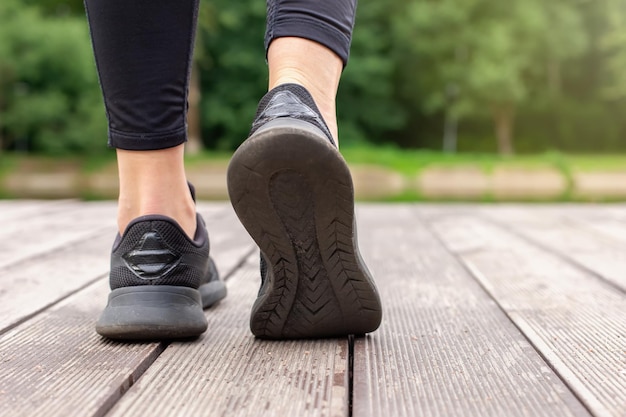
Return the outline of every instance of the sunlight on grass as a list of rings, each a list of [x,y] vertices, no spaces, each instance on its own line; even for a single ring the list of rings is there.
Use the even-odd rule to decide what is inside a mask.
[[[549,152],[541,154],[529,155],[502,156],[494,154],[474,154],[470,153],[452,154],[422,150],[405,150],[392,147],[376,147],[361,146],[342,148],[342,152],[348,163],[352,164],[381,166],[406,175],[417,175],[426,167],[476,167],[487,173],[492,172],[494,168],[498,167],[526,169],[541,168],[553,168],[567,175],[572,169],[587,170],[626,170],[626,154],[622,155],[566,155],[556,152]]]
[[[359,145],[342,147],[342,152],[346,160],[353,168],[353,176],[365,173],[365,188],[369,172],[377,178],[401,178],[405,185],[394,194],[388,192],[366,198],[370,201],[405,202],[412,201],[470,201],[493,202],[503,199],[491,195],[491,178],[523,178],[526,174],[535,181],[543,175],[548,179],[558,175],[565,181],[562,192],[546,197],[528,195],[520,197],[519,201],[624,201],[622,197],[610,194],[604,195],[582,196],[575,193],[578,179],[577,173],[599,173],[626,172],[626,154],[608,155],[568,155],[557,152],[529,155],[500,156],[495,154],[477,153],[446,154],[427,150],[407,150],[389,146],[380,147]],[[32,156],[24,154],[5,155],[0,161],[0,198],[12,197],[12,193],[3,184],[4,179],[17,176],[53,172],[73,173],[82,179],[76,183],[84,185],[78,194],[83,198],[114,198],[112,194],[85,187],[87,178],[100,177],[114,182],[117,174],[115,151],[98,156],[57,158],[48,156]],[[432,181],[456,181],[466,175],[487,178],[488,190],[483,194],[474,196],[454,195],[446,196],[422,195],[423,189],[416,185],[426,177],[432,186]],[[194,172],[197,178],[210,178],[225,171],[232,153],[221,151],[205,151],[197,155],[186,155],[186,165],[190,173]],[[451,185],[441,184],[445,188]]]

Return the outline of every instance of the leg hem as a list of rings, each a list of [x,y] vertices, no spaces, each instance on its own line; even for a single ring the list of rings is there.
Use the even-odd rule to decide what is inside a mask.
[[[157,134],[148,134],[126,133],[109,130],[109,138],[108,145],[112,148],[127,150],[156,150],[169,148],[177,146],[186,142],[187,140],[186,127],[176,131]]]

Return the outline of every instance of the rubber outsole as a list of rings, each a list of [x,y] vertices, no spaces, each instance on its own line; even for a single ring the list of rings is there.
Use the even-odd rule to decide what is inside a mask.
[[[199,290],[201,296],[203,308],[208,308],[227,296],[227,288],[224,282],[218,278],[219,274],[213,258],[209,257],[209,276],[214,278],[206,283],[201,285],[198,290]]]
[[[252,310],[250,324],[252,333],[259,338],[280,339],[332,337],[354,334],[359,335],[374,331],[379,326],[382,316],[380,299],[372,278],[359,253],[354,224],[354,195],[352,181],[348,167],[338,151],[318,129],[308,123],[292,119],[278,119],[268,123],[242,144],[232,157],[228,170],[228,188],[231,201],[240,220],[259,247],[268,267],[267,277]]]
[[[213,305],[222,299],[226,297],[227,293],[227,289],[223,281],[219,280],[216,280],[200,286],[199,291],[201,296],[202,304],[202,308],[207,308]]]
[[[175,286],[135,286],[115,289],[109,295],[108,303],[96,325],[96,331],[101,335],[111,339],[124,340],[158,340],[197,337],[207,329],[207,323],[203,310],[203,304],[200,291],[192,288]]]

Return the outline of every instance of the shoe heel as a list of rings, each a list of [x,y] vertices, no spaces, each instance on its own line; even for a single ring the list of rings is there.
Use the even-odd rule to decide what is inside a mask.
[[[265,257],[269,271],[261,293],[253,307],[250,322],[251,331],[257,337],[271,339],[341,337],[351,334],[364,334],[377,330],[382,318],[382,307],[373,279],[359,254],[354,221],[354,194],[351,176],[347,165],[335,148],[320,134],[301,129],[292,120],[278,120],[268,123],[239,148],[232,158],[228,171],[229,192],[235,212]]]
[[[203,312],[201,296],[198,290],[186,287],[161,285],[163,286],[138,286],[118,288],[112,291],[109,295],[108,303],[101,316],[96,326],[97,333],[108,338],[126,340],[158,340],[197,337],[207,329],[207,322]]]

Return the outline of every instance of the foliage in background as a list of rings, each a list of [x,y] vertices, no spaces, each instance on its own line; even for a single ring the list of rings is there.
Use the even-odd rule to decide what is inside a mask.
[[[626,69],[626,2],[619,0],[606,0],[606,8],[608,19],[608,24],[610,29],[601,40],[604,48],[608,55],[606,61],[608,80],[605,86],[604,95],[610,99],[622,99],[626,98],[626,77],[624,76]]]
[[[17,0],[3,0],[0,4],[0,109],[0,136],[3,148],[50,153],[101,151],[106,147],[102,140],[102,133],[106,126],[88,35],[83,19],[69,15],[55,16],[45,16],[38,8],[24,5]]]
[[[626,81],[626,7],[622,0],[599,0],[587,2],[527,0],[513,3],[496,0],[392,0],[360,2],[350,60],[339,88],[338,107],[342,144],[394,144],[402,147],[441,149],[443,136],[453,131],[460,152],[543,152],[555,149],[578,152],[626,150]],[[106,124],[81,0],[3,0],[0,4],[0,116],[0,150],[25,150],[42,153],[100,152],[106,145]],[[196,66],[200,78],[202,139],[208,148],[229,150],[237,146],[246,136],[258,101],[267,87],[267,70],[263,47],[266,3],[260,0],[202,0],[196,47]]]
[[[267,71],[263,43],[265,19],[265,2],[259,1],[201,0],[196,50],[198,67],[201,71],[202,101],[201,106],[203,140],[209,147],[220,149],[233,149],[247,137],[258,101],[267,89]]]
[[[390,4],[378,1],[360,2],[351,47],[351,54],[348,65],[345,70],[339,87],[337,108],[340,122],[341,145],[348,145],[352,143],[369,142],[378,144],[389,142],[393,132],[401,131],[406,125],[410,113],[397,98],[395,78],[401,61],[394,54],[394,38],[390,36],[394,23],[389,8]]]
[[[418,71],[427,75],[407,74],[405,80],[406,84],[421,83],[422,96],[414,96],[415,105],[430,113],[445,112],[457,119],[491,117],[500,153],[513,153],[513,128],[518,107],[533,94],[557,96],[561,94],[562,63],[584,51],[586,40],[580,16],[570,2],[533,0],[512,3],[487,0],[442,0],[437,2],[418,1],[406,3],[405,16],[394,28],[397,39],[416,39],[403,44],[407,54],[421,58]]]

